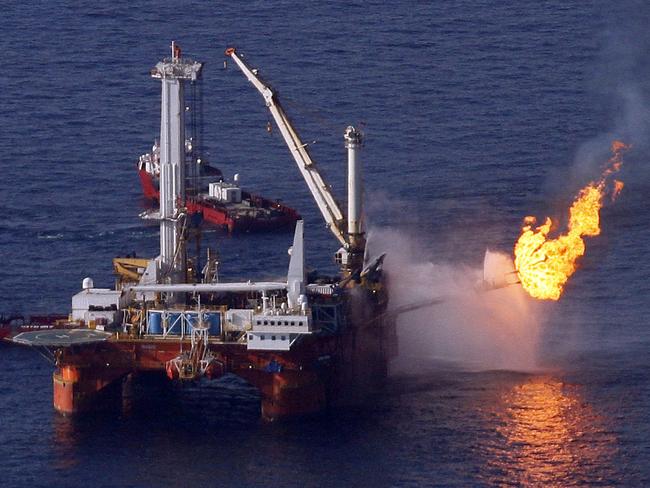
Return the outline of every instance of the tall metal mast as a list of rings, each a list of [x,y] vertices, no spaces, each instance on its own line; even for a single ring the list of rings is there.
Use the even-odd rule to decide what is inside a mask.
[[[181,235],[183,220],[181,212],[185,197],[185,116],[184,85],[187,80],[195,81],[201,74],[202,64],[188,58],[182,59],[179,45],[172,41],[171,48],[171,58],[165,58],[151,70],[151,77],[161,80],[160,183],[160,252],[159,261],[161,281],[169,284],[185,282],[186,255],[184,242]]]

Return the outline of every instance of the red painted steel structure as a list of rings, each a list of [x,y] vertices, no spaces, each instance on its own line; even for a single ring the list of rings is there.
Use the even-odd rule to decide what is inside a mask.
[[[289,228],[300,219],[300,215],[294,209],[260,196],[243,191],[242,196],[245,200],[249,201],[253,209],[264,210],[255,215],[239,211],[236,206],[220,203],[214,200],[201,197],[187,197],[186,207],[191,214],[200,213],[205,221],[213,225],[225,228],[230,232],[263,231],[270,231],[285,228]],[[159,191],[150,173],[141,168],[138,172],[144,196],[154,202],[159,202]]]
[[[347,332],[342,335],[308,337],[290,351],[248,351],[245,344],[210,342],[209,348],[215,358],[205,375],[210,378],[217,378],[227,373],[232,373],[246,380],[260,391],[262,416],[268,420],[317,413],[329,406],[353,401],[355,396],[379,386],[386,377],[388,358],[392,356],[395,343],[392,323],[379,319],[367,323],[361,327],[350,326]],[[180,343],[187,351],[190,347],[189,340],[157,339],[148,337],[140,339],[115,336],[107,341],[76,348],[61,348],[56,351],[57,368],[53,375],[53,401],[55,409],[66,416],[97,409],[103,391],[132,374],[151,372],[165,373],[168,362],[178,356]]]

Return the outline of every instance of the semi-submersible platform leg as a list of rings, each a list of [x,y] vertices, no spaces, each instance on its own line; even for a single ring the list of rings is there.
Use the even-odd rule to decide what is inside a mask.
[[[261,416],[267,420],[275,420],[280,418],[313,414],[324,410],[328,406],[325,384],[315,372],[295,371],[270,372],[255,370],[250,370],[240,376],[259,389],[261,404]],[[123,383],[132,372],[125,370],[72,366],[63,366],[53,374],[53,404],[55,409],[65,416],[118,407],[122,393]]]
[[[113,397],[121,394],[122,379],[128,375],[128,370],[87,368],[76,366],[64,366],[53,374],[53,404],[55,409],[64,415],[71,415],[96,410],[100,404],[102,397]],[[116,393],[115,388],[121,388]]]
[[[105,344],[91,344],[71,345],[67,347],[58,349],[54,353],[55,363],[57,367],[53,374],[53,404],[55,409],[65,415],[69,415],[108,408],[112,406],[112,400],[121,398],[121,392],[122,380],[132,372],[131,364],[120,362],[121,355],[109,352]]]
[[[268,372],[257,370],[248,370],[240,376],[257,388],[260,394],[262,417],[268,421],[286,417],[307,415],[322,411],[327,407],[326,389],[323,381],[315,372],[299,371]],[[53,404],[55,409],[65,416],[118,407],[124,381],[133,372],[128,370],[72,366],[62,366],[53,375]]]
[[[347,403],[354,395],[374,389],[382,383],[387,373],[387,349],[391,343],[383,326],[362,329],[343,337],[332,337],[331,341],[320,340],[304,344],[298,350],[280,354],[270,351],[249,351],[243,345],[216,343],[209,348],[213,359],[203,376],[213,380],[230,373],[243,379],[259,390],[262,417],[267,420],[314,414],[341,403]],[[178,357],[179,345],[176,341],[145,340],[111,339],[102,342],[81,344],[57,349],[55,356],[57,368],[53,375],[53,405],[63,416],[121,407],[122,387],[132,375],[152,374],[169,382],[169,363]]]

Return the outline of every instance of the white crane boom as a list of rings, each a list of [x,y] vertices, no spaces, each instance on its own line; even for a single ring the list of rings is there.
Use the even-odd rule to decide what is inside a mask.
[[[235,48],[230,48],[224,53],[232,58],[247,78],[261,94],[284,139],[328,226],[340,243],[345,247],[349,247],[348,236],[345,227],[345,218],[338,204],[330,191],[330,187],[324,180],[310,156],[304,144],[280,104],[271,88],[263,83],[257,75],[255,70],[251,69],[235,52]]]

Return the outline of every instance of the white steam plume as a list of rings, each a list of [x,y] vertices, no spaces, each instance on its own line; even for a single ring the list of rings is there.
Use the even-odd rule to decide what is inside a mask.
[[[537,369],[537,348],[541,322],[541,308],[517,285],[490,291],[480,291],[477,287],[483,276],[483,270],[443,263],[435,263],[426,260],[415,242],[400,232],[376,228],[369,236],[369,248],[373,256],[381,252],[388,253],[383,266],[388,278],[390,302],[389,310],[412,303],[422,302],[437,297],[446,297],[444,303],[404,314],[397,318],[399,354],[393,364],[392,371],[398,374],[418,373],[444,362],[469,370],[482,370],[501,369],[527,371]],[[505,255],[500,259],[493,259],[493,263],[503,263],[502,275],[511,265],[511,258]]]

